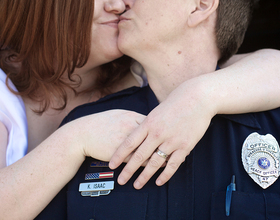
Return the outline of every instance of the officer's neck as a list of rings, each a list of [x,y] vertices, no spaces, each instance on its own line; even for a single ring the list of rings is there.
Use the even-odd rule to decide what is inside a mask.
[[[166,99],[169,94],[178,86],[183,82],[194,77],[207,73],[214,72],[216,68],[217,64],[218,55],[216,51],[208,50],[203,53],[198,50],[194,51],[182,50],[178,51],[174,51],[169,53],[160,53],[157,55],[153,54],[153,56],[147,55],[145,59],[141,63],[147,73],[148,81],[151,88],[154,92],[160,102]]]

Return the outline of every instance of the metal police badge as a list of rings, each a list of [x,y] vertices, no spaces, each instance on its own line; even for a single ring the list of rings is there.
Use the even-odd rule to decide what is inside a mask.
[[[279,176],[280,171],[279,164],[280,155],[278,142],[273,136],[269,134],[265,135],[260,135],[256,132],[249,135],[246,139],[243,144],[242,151],[242,159],[243,165],[246,171],[253,180],[264,189],[268,188],[271,185],[276,181]]]

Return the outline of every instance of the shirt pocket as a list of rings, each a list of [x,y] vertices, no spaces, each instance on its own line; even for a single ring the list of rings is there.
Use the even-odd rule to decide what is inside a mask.
[[[87,197],[81,196],[80,192],[68,191],[67,194],[67,216],[69,220],[107,220],[132,220],[142,220],[146,218],[147,207],[148,193],[130,192],[114,192],[112,191],[109,195],[105,195],[96,197]]]
[[[280,212],[280,194],[274,193],[248,193],[233,191],[232,194],[230,213],[230,215],[226,216],[225,204],[226,192],[213,193],[211,203],[211,220],[221,220],[225,219],[228,220],[232,219],[245,220],[279,220]]]

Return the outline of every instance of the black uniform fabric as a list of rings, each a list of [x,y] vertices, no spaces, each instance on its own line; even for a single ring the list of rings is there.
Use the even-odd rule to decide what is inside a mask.
[[[39,215],[37,219],[99,219],[103,220],[112,219],[128,220],[133,219],[151,219],[155,220],[174,219],[194,219],[198,220],[209,219],[219,220],[228,219],[249,220],[268,219],[272,220],[280,218],[280,181],[278,180],[267,189],[263,189],[252,180],[243,167],[241,153],[243,142],[250,134],[256,132],[261,135],[272,134],[279,142],[280,138],[280,109],[260,113],[235,115],[218,115],[213,118],[209,128],[204,136],[168,183],[161,187],[155,186],[155,181],[162,169],[140,190],[135,190],[132,184],[141,171],[142,167],[125,186],[118,185],[116,180],[123,166],[114,171],[114,178],[98,180],[85,180],[85,174],[112,171],[107,167],[90,167],[91,163],[96,160],[87,158],[76,175],[43,212]],[[86,104],[75,109],[64,119],[63,124],[80,117],[90,114],[112,109],[125,109],[147,114],[158,105],[158,101],[149,87],[140,88],[134,87],[106,97],[94,103]],[[100,182],[103,181],[114,181],[115,186],[109,195],[104,195],[97,197],[83,197],[79,191],[79,184],[89,182]],[[225,206],[226,190],[234,174],[236,178],[236,191],[232,193],[230,216],[226,216]]]

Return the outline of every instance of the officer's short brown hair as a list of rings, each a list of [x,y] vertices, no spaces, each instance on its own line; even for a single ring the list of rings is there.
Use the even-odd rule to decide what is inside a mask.
[[[246,31],[252,16],[253,10],[259,0],[220,0],[219,5],[217,11],[216,36],[217,41],[217,45],[220,51],[220,58],[219,62],[222,63],[229,59],[232,55],[236,53],[243,41],[244,37]]]

